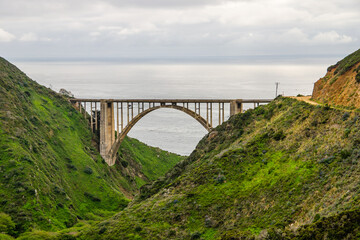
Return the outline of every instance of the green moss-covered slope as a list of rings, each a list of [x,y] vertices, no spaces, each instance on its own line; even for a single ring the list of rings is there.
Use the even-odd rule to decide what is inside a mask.
[[[128,176],[132,176],[132,173],[135,173],[135,180],[138,188],[145,184],[155,180],[160,176],[164,176],[167,171],[173,167],[181,160],[185,158],[185,157],[164,151],[158,148],[150,147],[136,139],[126,137],[119,150],[119,162],[123,168],[123,175]]]
[[[129,200],[138,190],[138,186],[161,175],[182,158],[173,154],[169,154],[154,148],[149,147],[133,139],[127,139],[121,151],[123,161],[138,163],[137,169],[132,169],[132,174],[124,175],[124,166],[119,163],[112,167],[108,167],[98,153],[96,141],[89,128],[87,120],[73,108],[65,98],[31,80],[22,72],[4,59],[0,58],[0,211],[10,215],[16,225],[11,234],[16,235],[32,228],[53,231],[72,226],[81,219],[99,220],[123,209],[128,204]],[[159,164],[166,161],[166,166],[159,167],[158,171],[154,171],[152,163]],[[140,148],[144,151],[140,154],[132,147]]]
[[[287,238],[312,239],[305,236],[327,236],[337,227],[342,231],[341,236],[354,236],[357,226],[353,224],[346,229],[325,219],[341,219],[347,221],[341,214],[359,211],[360,163],[360,114],[356,112],[351,113],[320,106],[314,106],[288,98],[280,98],[271,103],[232,117],[226,122],[202,139],[191,156],[179,164],[162,179],[156,181],[152,186],[148,185],[142,187],[142,192],[138,199],[116,216],[83,231],[79,239],[252,239],[256,236],[260,238],[277,239]],[[359,221],[358,214],[352,214],[348,219]],[[325,225],[316,224],[320,220]]]

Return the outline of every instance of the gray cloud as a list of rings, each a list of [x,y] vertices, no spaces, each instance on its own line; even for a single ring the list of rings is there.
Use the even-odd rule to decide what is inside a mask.
[[[0,53],[11,56],[77,57],[97,56],[101,57],[136,56],[187,56],[206,55],[210,56],[223,55],[262,54],[298,54],[305,53],[326,54],[350,52],[358,48],[360,41],[360,2],[356,0],[320,0],[315,2],[311,0],[296,1],[292,0],[258,0],[250,1],[222,0],[206,0],[191,1],[159,0],[151,1],[147,0],[121,1],[110,0],[102,1],[95,0],[63,1],[43,0],[0,0]]]
[[[115,0],[109,0],[105,1],[108,2],[112,4],[112,5],[124,7],[137,7],[144,8],[142,7],[159,8],[190,7],[202,6],[215,5],[221,4],[227,2],[236,2],[252,1],[250,0],[180,0],[182,1],[176,0],[150,0],[152,1],[146,0],[119,0],[121,1]]]

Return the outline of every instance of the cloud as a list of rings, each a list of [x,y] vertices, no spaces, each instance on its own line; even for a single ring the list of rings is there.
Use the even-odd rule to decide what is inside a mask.
[[[12,47],[0,43],[0,51],[19,52],[22,45],[22,52],[42,51],[46,54],[52,51],[52,55],[65,54],[63,49],[67,49],[67,55],[93,54],[97,53],[105,55],[131,54],[188,55],[204,54],[208,55],[227,54],[234,55],[244,53],[248,54],[297,53],[308,52],[319,49],[325,53],[358,47],[360,36],[360,19],[360,0],[305,0],[301,1],[295,0],[173,0],[62,0],[0,0],[0,21],[4,29],[11,29],[10,37],[0,31],[0,39],[11,39]],[[15,36],[20,36],[17,42]],[[48,41],[47,45],[42,43]]]
[[[168,8],[189,7],[203,6],[214,5],[218,5],[227,2],[235,1],[239,2],[243,0],[180,0],[182,1],[176,0],[150,0],[152,1],[146,0],[106,0],[105,2],[111,3],[112,4],[116,6],[127,7],[125,6],[137,7],[144,8],[142,7],[153,8]]]
[[[38,42],[36,41],[47,42],[53,40],[50,38],[39,37],[36,33],[30,32],[28,33],[26,33],[22,35],[19,39],[20,42]]]
[[[27,33],[21,36],[19,40],[21,41],[28,42],[34,41],[38,41],[39,39],[37,35],[33,33]]]
[[[12,34],[6,31],[1,28],[0,29],[0,42],[10,42],[16,39],[16,37]]]
[[[323,32],[319,33],[313,38],[314,42],[319,43],[349,43],[354,41],[355,40],[351,37],[343,34],[343,35],[338,34],[336,31],[332,31],[328,32]]]

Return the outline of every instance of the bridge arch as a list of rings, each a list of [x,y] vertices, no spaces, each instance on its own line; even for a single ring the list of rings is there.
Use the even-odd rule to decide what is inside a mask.
[[[181,106],[175,105],[160,105],[162,106],[158,106],[152,107],[140,113],[133,118],[125,127],[120,133],[112,146],[110,151],[111,159],[115,159],[118,150],[122,142],[129,132],[135,125],[136,123],[146,115],[158,109],[162,108],[166,108],[175,109],[183,112],[187,114],[199,122],[206,130],[210,132],[212,128],[208,122],[201,116],[193,111],[187,108]]]

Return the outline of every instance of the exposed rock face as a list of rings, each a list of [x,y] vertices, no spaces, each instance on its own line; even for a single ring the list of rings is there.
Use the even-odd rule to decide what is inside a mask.
[[[67,91],[67,90],[62,88],[62,89],[59,90],[59,93],[67,97],[73,98],[74,96],[75,95],[70,92],[72,91]]]
[[[315,100],[332,105],[338,105],[354,107],[359,108],[360,106],[360,49],[346,57],[335,65],[329,67],[326,75],[315,83],[314,86],[312,97]]]

